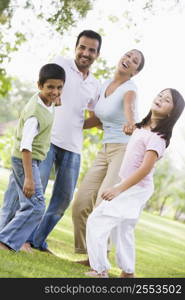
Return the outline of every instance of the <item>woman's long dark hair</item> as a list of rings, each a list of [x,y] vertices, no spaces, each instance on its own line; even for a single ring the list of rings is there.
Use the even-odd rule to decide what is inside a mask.
[[[168,147],[170,142],[170,139],[172,135],[172,131],[175,124],[178,119],[183,111],[185,104],[184,100],[182,96],[176,89],[169,88],[162,90],[170,90],[172,97],[174,106],[170,114],[170,115],[163,119],[159,120],[159,122],[156,127],[151,130],[153,132],[157,132],[160,136],[166,140],[166,147]],[[137,128],[140,128],[145,126],[148,125],[149,122],[151,118],[152,113],[151,110],[150,110],[146,117],[140,122],[135,124]]]

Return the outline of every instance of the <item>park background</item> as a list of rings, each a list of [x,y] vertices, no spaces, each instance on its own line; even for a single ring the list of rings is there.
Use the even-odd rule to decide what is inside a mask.
[[[38,71],[42,65],[52,60],[55,55],[61,54],[73,58],[76,39],[80,31],[87,29],[98,31],[103,36],[103,42],[100,57],[93,66],[92,70],[95,76],[102,82],[113,74],[116,64],[123,53],[133,48],[141,49],[145,56],[145,68],[134,79],[138,87],[138,109],[140,118],[146,115],[153,99],[159,91],[167,87],[177,88],[185,98],[184,78],[185,62],[184,58],[185,48],[184,35],[183,31],[185,27],[185,1],[177,0],[106,0],[96,0],[92,1],[84,0],[50,0],[46,1],[38,0],[2,0],[0,4],[0,103],[0,201],[2,205],[3,195],[8,183],[8,178],[10,170],[10,158],[13,141],[13,132],[21,109],[36,90]],[[136,274],[140,277],[185,277],[185,187],[184,166],[185,158],[184,149],[185,145],[184,112],[174,130],[171,142],[164,159],[159,162],[155,174],[155,192],[147,205],[136,230],[136,249],[137,255]],[[2,253],[0,263],[0,277],[84,277],[85,267],[73,263],[84,256],[74,255],[73,244],[73,228],[71,218],[71,207],[69,207],[65,215],[50,235],[48,241],[50,247],[57,255],[57,259],[35,251],[32,256],[25,253],[12,254]],[[82,156],[82,163],[77,188],[99,149],[101,144],[102,132],[98,129],[84,130],[84,144]],[[111,277],[119,276],[119,272],[114,261],[114,249],[110,257],[112,265]],[[51,193],[54,171],[46,192],[47,202]],[[37,265],[33,262],[37,256]]]

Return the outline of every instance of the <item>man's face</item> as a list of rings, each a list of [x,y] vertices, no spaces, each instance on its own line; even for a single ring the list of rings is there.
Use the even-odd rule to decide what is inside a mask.
[[[85,36],[82,36],[79,40],[77,47],[76,45],[75,54],[75,61],[77,66],[79,70],[89,69],[89,68],[91,65],[99,55],[98,51],[99,41],[95,39],[89,38]]]

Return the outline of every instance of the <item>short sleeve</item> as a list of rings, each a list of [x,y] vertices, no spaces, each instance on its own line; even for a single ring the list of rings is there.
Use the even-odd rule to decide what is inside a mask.
[[[163,155],[166,148],[166,143],[165,139],[164,139],[160,136],[158,134],[154,133],[149,140],[147,144],[146,151],[152,150],[156,152],[157,152],[158,156],[158,159],[160,159]]]
[[[125,92],[130,91],[134,91],[137,95],[138,90],[136,85],[133,80],[129,80],[131,81],[128,81],[126,86],[125,87]]]
[[[95,105],[97,104],[98,100],[99,100],[101,87],[99,82],[97,80],[96,85],[96,91],[95,89],[94,99],[91,99],[88,104],[87,106],[87,110],[92,111],[94,111]]]

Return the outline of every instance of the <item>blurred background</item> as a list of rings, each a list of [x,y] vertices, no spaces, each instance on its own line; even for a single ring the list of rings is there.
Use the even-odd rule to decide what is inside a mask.
[[[151,102],[158,92],[167,87],[177,88],[185,98],[184,74],[185,66],[185,39],[184,35],[185,21],[185,1],[181,0],[93,0],[46,0],[1,0],[0,5],[0,144],[0,163],[1,171],[0,176],[3,176],[3,169],[9,169],[11,150],[13,139],[13,132],[21,109],[36,90],[38,71],[42,65],[51,61],[54,56],[61,55],[68,57],[73,57],[77,35],[84,29],[91,29],[97,31],[102,35],[103,41],[100,57],[94,65],[92,70],[94,74],[101,82],[112,76],[116,65],[123,54],[132,48],[136,48],[142,51],[145,57],[145,68],[133,79],[138,87],[139,118],[144,117],[150,108]],[[184,174],[185,152],[185,131],[184,126],[185,116],[184,112],[174,130],[172,140],[165,157],[158,165],[155,175],[156,191],[145,209],[156,214],[169,217],[184,222],[185,218],[185,178]],[[82,165],[78,185],[91,164],[101,144],[102,132],[96,128],[84,131],[84,146],[82,156]]]

